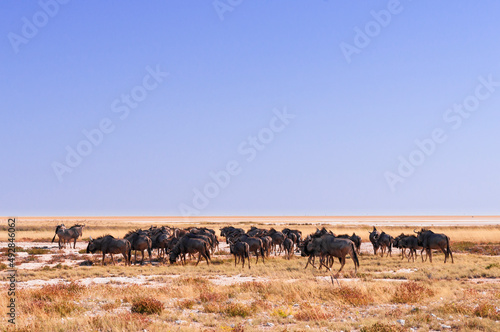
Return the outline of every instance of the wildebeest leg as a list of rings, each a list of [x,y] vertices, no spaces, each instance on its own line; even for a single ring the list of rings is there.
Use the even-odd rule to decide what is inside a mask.
[[[199,254],[198,259],[195,265],[196,266],[197,266],[201,259],[202,253],[200,250]]]
[[[77,239],[75,237],[74,242],[74,249],[76,249],[76,243]]]
[[[345,256],[345,254],[341,259],[341,266],[338,272],[337,273],[337,277],[338,275],[341,271],[343,268],[345,264],[346,259]]]
[[[110,254],[113,266],[114,264],[115,266],[114,257],[113,259],[113,255],[111,252]]]
[[[334,280],[333,282],[334,278],[336,280],[339,287],[340,287],[339,280],[338,282],[337,276],[333,276],[332,274],[331,279],[332,285],[334,285]]]
[[[444,253],[445,257],[444,263],[446,263],[448,257],[448,253],[445,248],[441,247],[440,246],[440,250]]]
[[[432,249],[430,248],[429,247],[426,251],[428,258],[429,256],[430,263],[432,263]]]
[[[211,265],[210,264],[208,257],[208,254],[205,252],[203,252],[203,256],[205,259],[207,263],[207,265]]]
[[[447,242],[447,251],[449,254],[451,258],[452,262],[453,265],[454,262],[451,250],[449,246],[449,239]]]
[[[102,266],[104,266],[105,256],[105,252],[103,252]]]
[[[237,257],[239,256],[235,255],[234,254],[235,262],[235,268],[237,264]],[[243,264],[244,264],[244,263],[243,262]]]

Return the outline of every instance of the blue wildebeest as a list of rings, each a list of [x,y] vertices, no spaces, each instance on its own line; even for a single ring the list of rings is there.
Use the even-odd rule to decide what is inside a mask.
[[[294,244],[292,240],[288,237],[287,236],[283,242],[283,246],[285,253],[285,258],[290,259],[290,258],[293,254],[293,250]]]
[[[374,254],[375,256],[379,247],[378,248],[377,240],[380,235],[380,234],[374,225],[372,232],[369,232],[369,239],[373,246]]]
[[[72,226],[71,228],[67,229],[64,224],[63,224],[56,226],[55,234],[52,240],[53,243],[57,235],[59,239],[58,245],[59,243],[59,249],[63,248],[62,247],[61,241],[64,245],[64,247],[66,247],[66,243],[70,243],[70,249],[71,247],[71,243],[69,242],[73,240],[74,244],[74,248],[76,248],[76,242],[79,237],[82,236],[82,232],[84,225],[77,224]]]
[[[249,247],[248,243],[242,242],[238,240],[237,239],[235,243],[230,243],[230,253],[234,255],[235,261],[235,266],[236,266],[239,259],[243,260],[242,261],[242,266],[244,269],[245,259],[248,259],[248,266],[250,270],[250,264],[249,251]]]
[[[144,250],[148,251],[150,263],[152,263],[152,241],[146,232],[140,229],[136,229],[138,230],[133,230],[128,232],[124,237],[124,239],[128,240],[132,246],[132,250],[134,250],[135,262],[134,264],[137,264],[137,251],[140,251],[142,255],[141,266],[144,262]]]
[[[110,254],[113,265],[115,265],[113,254],[117,254],[122,253],[125,259],[125,265],[130,265],[131,259],[131,245],[129,241],[125,239],[116,239],[110,235],[98,237],[95,241],[91,236],[87,248],[87,253],[93,253],[97,251],[101,251],[103,255],[102,264],[104,266],[105,259],[105,255],[109,253]]]
[[[450,256],[453,264],[454,263],[453,256],[450,247],[449,243],[450,241],[449,237],[444,234],[439,234],[435,233],[430,230],[427,230],[422,228],[421,231],[414,230],[415,233],[417,233],[417,238],[419,243],[425,250],[432,264],[432,249],[439,249],[445,254],[445,258],[444,263],[446,263],[448,256]]]
[[[336,238],[334,235],[320,231],[306,239],[300,246],[302,256],[309,256],[308,264],[312,257],[319,255],[322,259],[320,265],[325,266],[328,270],[332,270],[325,263],[323,258],[330,257],[337,257],[342,265],[337,273],[337,276],[344,267],[347,255],[350,255],[354,263],[355,269],[355,273],[357,273],[357,267],[359,267],[359,262],[354,244],[351,240],[342,238]]]
[[[283,243],[285,239],[286,236],[280,231],[278,231],[273,228],[271,228],[267,233],[266,235],[271,237],[272,239],[272,246],[274,250],[275,255],[279,255],[281,252],[283,248]]]
[[[191,233],[187,233],[187,234],[181,237],[177,243],[170,252],[169,256],[169,260],[172,265],[176,262],[178,257],[180,257],[182,266],[185,262],[185,255],[199,253],[198,261],[196,263],[197,266],[200,261],[202,256],[206,259],[208,266],[210,263],[210,245],[203,239],[195,237],[195,235]]]
[[[242,228],[236,228],[232,226],[227,226],[220,229],[220,236],[222,236],[226,238],[226,243],[229,244],[229,239],[231,238],[235,238],[235,237],[246,233],[245,232]]]
[[[380,247],[381,255],[382,258],[384,254],[386,249],[387,249],[387,253],[386,257],[390,255],[392,258],[392,246],[394,238],[390,235],[384,232],[383,232],[377,237],[376,244],[379,249]]]
[[[414,262],[416,255],[417,257],[417,250],[422,248],[423,247],[419,246],[417,237],[414,235],[406,235],[402,233],[394,239],[393,247],[401,249],[402,255],[402,259],[406,258],[405,257],[405,253],[406,249],[409,249],[409,252],[407,256],[408,260],[408,262],[411,258]],[[422,257],[422,262],[423,260],[423,255]]]
[[[229,242],[233,242],[237,240],[239,240],[242,242],[248,243],[250,252],[253,252],[256,256],[256,263],[258,263],[259,256],[263,257],[262,258],[263,263],[265,263],[264,256],[265,258],[265,249],[264,245],[263,240],[257,237],[251,237],[246,234],[239,235],[238,237],[237,233],[234,237],[228,239]]]

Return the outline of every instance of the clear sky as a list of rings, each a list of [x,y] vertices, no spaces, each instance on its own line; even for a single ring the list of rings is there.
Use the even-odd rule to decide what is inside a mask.
[[[222,0],[218,1],[12,1],[0,1],[0,154],[0,215],[413,215],[451,214],[458,215],[500,214],[500,39],[500,1],[277,1]]]

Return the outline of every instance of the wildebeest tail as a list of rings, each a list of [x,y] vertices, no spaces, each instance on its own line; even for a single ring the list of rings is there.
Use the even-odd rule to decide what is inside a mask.
[[[453,263],[453,258],[449,243],[450,241],[449,237],[447,236],[446,235],[447,248],[447,252],[450,256],[452,260]]]
[[[57,234],[58,233],[56,233],[53,238],[51,242],[53,243]]]
[[[351,244],[352,249],[353,261],[354,259],[355,265],[359,267],[359,261],[358,256],[356,252],[356,249],[354,243]]]
[[[128,263],[131,264],[131,252],[132,250],[131,245],[132,244],[128,243],[128,249],[127,247],[128,251],[127,249],[128,253]]]

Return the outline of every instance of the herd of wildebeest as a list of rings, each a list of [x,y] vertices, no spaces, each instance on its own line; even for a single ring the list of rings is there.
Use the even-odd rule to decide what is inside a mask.
[[[306,267],[310,264],[315,267],[315,259],[319,257],[319,267],[325,266],[329,271],[334,263],[334,258],[338,258],[341,265],[339,272],[343,269],[347,255],[353,260],[356,274],[359,264],[359,259],[361,243],[361,237],[355,234],[349,235],[336,235],[324,228],[320,229],[304,238],[300,230],[286,228],[281,231],[272,228],[268,230],[252,227],[246,232],[241,228],[228,226],[220,229],[220,236],[224,237],[235,260],[235,266],[241,260],[243,268],[246,260],[250,269],[250,254],[255,254],[257,264],[260,256],[263,264],[266,257],[283,254],[288,260],[296,251],[303,257],[308,257]],[[186,255],[198,255],[196,266],[203,257],[209,265],[213,253],[219,250],[219,241],[215,231],[206,227],[173,228],[166,226],[159,227],[153,226],[146,230],[138,229],[129,231],[122,240],[109,235],[102,236],[95,239],[90,238],[86,251],[88,253],[102,252],[102,262],[103,266],[106,254],[109,254],[114,265],[113,254],[123,254],[126,266],[131,264],[131,252],[135,251],[135,264],[137,264],[137,251],[141,251],[142,257],[141,264],[143,264],[146,250],[151,264],[153,250],[157,248],[157,257],[159,262],[163,262],[167,256],[170,263],[174,264],[179,260],[183,265],[186,261]],[[432,250],[441,250],[445,255],[445,263],[450,256],[453,264],[453,257],[450,247],[450,238],[444,234],[438,234],[426,229],[414,230],[415,235],[401,235],[394,237],[373,227],[368,237],[373,247],[374,255],[392,256],[392,247],[401,249],[402,259],[415,260],[418,249],[424,262],[424,251],[432,263]],[[68,243],[76,249],[76,241],[82,234],[84,225],[77,224],[67,229],[63,224],[57,226],[52,243],[58,235],[60,249]]]

